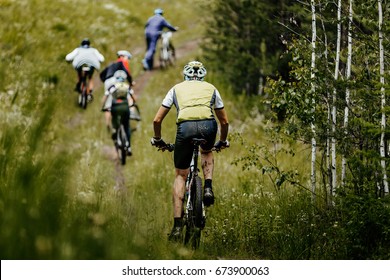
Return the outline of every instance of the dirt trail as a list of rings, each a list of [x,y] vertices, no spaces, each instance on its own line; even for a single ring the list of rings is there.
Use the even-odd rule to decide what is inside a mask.
[[[143,89],[152,75],[159,69],[158,62],[157,64],[156,62],[157,66],[155,66],[153,71],[150,71],[144,72],[135,79],[135,83],[134,90],[137,95],[141,95],[143,90]],[[176,50],[176,59],[180,59],[188,53],[196,49],[200,43],[200,39],[188,41],[187,42],[180,46],[176,47],[175,52]],[[156,57],[155,56],[155,61],[157,61]],[[158,52],[155,53],[158,55]]]
[[[115,149],[112,144],[112,146],[103,146],[103,153],[108,159],[112,160],[115,164],[115,178],[116,184],[114,187],[115,190],[122,193],[126,193],[126,187],[125,178],[122,167]],[[149,71],[143,72],[135,79],[134,91],[137,98],[142,95],[143,90],[152,76],[159,71],[158,62],[153,71]],[[189,41],[175,48],[176,54],[176,59],[180,59],[190,52],[196,49],[199,45],[200,39]],[[158,52],[155,53],[158,54]],[[131,160],[131,158],[128,159]]]

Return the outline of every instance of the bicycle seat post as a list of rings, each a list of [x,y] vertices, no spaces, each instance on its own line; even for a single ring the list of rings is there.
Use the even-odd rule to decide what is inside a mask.
[[[206,140],[201,138],[193,138],[192,140],[193,146],[193,150],[194,168],[194,175],[197,175],[198,173],[198,165],[199,147],[200,145],[206,142]]]

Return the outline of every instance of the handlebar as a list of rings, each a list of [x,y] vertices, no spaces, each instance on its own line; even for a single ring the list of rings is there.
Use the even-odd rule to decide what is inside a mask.
[[[162,147],[158,147],[158,151],[163,151],[163,152],[167,150],[167,151],[171,152],[174,151],[175,145],[171,143],[167,143],[166,145]],[[211,150],[212,151],[220,152],[223,149],[230,147],[230,145],[228,145],[228,146],[220,148],[213,147]]]
[[[158,151],[160,151],[160,150],[164,152],[166,150],[170,152],[174,151],[174,149],[175,145],[170,143],[167,143],[166,145],[162,147],[158,147]]]

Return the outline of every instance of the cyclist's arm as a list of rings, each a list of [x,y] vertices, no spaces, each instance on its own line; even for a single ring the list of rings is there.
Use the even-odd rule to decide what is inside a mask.
[[[96,49],[94,50],[95,52],[95,54],[98,59],[100,62],[104,62],[105,59],[103,55]]]
[[[73,59],[77,56],[78,52],[78,48],[75,49],[70,53],[66,55],[65,60],[69,62],[72,61],[73,61]]]
[[[127,80],[129,84],[130,88],[133,84],[133,80],[132,77],[126,69],[126,73],[129,74],[127,76]]]
[[[227,138],[229,127],[228,119],[227,114],[224,108],[220,108],[222,109],[216,109],[214,110],[217,117],[219,121],[221,127],[220,138],[221,141],[226,141],[227,139]]]
[[[164,19],[163,23],[163,27],[165,27],[174,32],[178,30],[179,29],[173,26],[167,21]]]
[[[107,66],[100,74],[99,76],[101,81],[104,82],[107,78],[106,79],[108,68]]]
[[[171,108],[169,108],[162,106],[161,106],[155,116],[153,122],[154,134],[154,138],[158,138],[157,139],[161,138],[161,126],[163,121],[165,117],[168,113],[170,109]]]
[[[108,97],[109,96],[105,94],[102,99],[102,109],[104,109],[104,107]]]
[[[127,95],[127,98],[129,106],[129,107],[134,105],[136,101],[136,98],[134,94],[133,94],[134,92],[130,87]]]
[[[107,100],[109,95],[113,93],[114,91],[115,93],[116,87],[115,85],[111,85],[104,93],[104,95],[102,101],[102,107],[104,107],[105,103]]]

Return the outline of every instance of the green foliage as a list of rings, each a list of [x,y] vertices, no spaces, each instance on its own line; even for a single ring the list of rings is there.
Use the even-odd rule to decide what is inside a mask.
[[[21,0],[17,1],[0,1],[0,16],[6,24],[1,32],[0,73],[0,251],[1,259],[282,259],[389,259],[389,202],[376,198],[377,173],[371,170],[379,170],[376,144],[379,133],[378,84],[376,80],[375,57],[368,45],[360,44],[356,57],[365,57],[369,67],[355,69],[356,83],[334,83],[341,97],[347,85],[355,90],[354,113],[362,118],[352,118],[348,136],[338,133],[339,139],[347,139],[350,171],[348,183],[339,195],[340,203],[329,209],[325,203],[326,189],[318,191],[315,203],[307,189],[309,162],[309,150],[295,139],[308,140],[308,123],[312,120],[311,99],[318,101],[315,113],[320,139],[324,139],[327,126],[324,120],[325,96],[331,85],[327,75],[317,75],[317,96],[309,90],[311,81],[308,77],[308,48],[303,37],[295,40],[285,60],[292,59],[293,79],[272,81],[269,95],[276,98],[269,104],[256,96],[246,97],[236,93],[256,93],[259,67],[266,76],[273,73],[279,51],[277,36],[269,20],[275,15],[275,6],[285,13],[291,1],[243,1],[215,1],[210,4],[217,13],[217,25],[204,26],[201,19],[205,11],[191,1],[170,2],[113,0],[108,4],[99,1],[76,0],[70,1]],[[182,80],[181,67],[189,60],[202,58],[209,69],[208,80],[215,84],[223,96],[231,127],[230,149],[215,155],[214,189],[217,204],[207,209],[207,222],[199,250],[193,251],[180,245],[166,242],[172,223],[171,189],[174,174],[172,154],[156,152],[148,143],[152,133],[152,119],[166,93],[173,84]],[[90,37],[93,45],[103,52],[107,64],[114,58],[117,49],[128,48],[134,56],[130,63],[136,81],[142,80],[141,63],[144,48],[143,25],[155,7],[161,5],[170,23],[180,27],[180,32],[174,35],[174,43],[178,48],[201,37],[203,29],[224,27],[224,32],[210,29],[206,35],[234,35],[232,41],[222,36],[207,46],[219,56],[203,58],[201,50],[186,50],[171,69],[153,72],[138,94],[143,121],[132,125],[135,130],[132,138],[133,154],[125,168],[117,164],[111,139],[107,133],[99,103],[103,85],[95,81],[95,101],[84,111],[77,107],[73,88],[76,77],[73,68],[64,61],[65,55],[78,45],[82,37]],[[276,130],[271,130],[271,116],[259,114],[270,105],[285,111],[286,127],[280,122]],[[175,134],[175,112],[171,111],[164,122],[163,135],[165,140],[172,142]],[[327,63],[319,63],[318,73],[324,73]],[[296,16],[302,17],[305,13],[291,6]],[[214,74],[219,65],[222,76]]]
[[[247,0],[243,1],[213,1],[208,4],[207,9],[211,11],[209,17],[206,21],[207,27],[205,41],[203,45],[206,59],[211,62],[210,67],[231,86],[234,93],[237,94],[245,93],[247,95],[257,94],[259,90],[259,80],[261,76],[274,75],[276,71],[277,58],[282,49],[278,36],[281,34],[280,27],[276,22],[280,17],[279,3],[272,1],[258,1]]]

